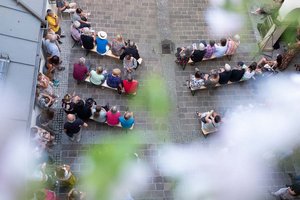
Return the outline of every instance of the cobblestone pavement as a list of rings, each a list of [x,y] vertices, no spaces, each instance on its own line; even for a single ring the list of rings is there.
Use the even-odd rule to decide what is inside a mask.
[[[214,109],[223,114],[234,107],[245,103],[255,95],[252,83],[240,83],[215,89],[199,91],[193,97],[185,85],[185,81],[194,70],[194,66],[187,66],[184,71],[174,63],[174,54],[161,54],[161,41],[168,39],[173,42],[175,47],[190,44],[200,39],[208,40],[213,39],[217,40],[222,36],[210,34],[205,18],[209,5],[208,0],[191,0],[183,1],[175,0],[171,1],[165,0],[139,0],[123,1],[117,0],[111,1],[83,0],[78,3],[82,9],[91,12],[90,20],[95,31],[105,30],[108,34],[108,39],[113,38],[116,34],[120,33],[126,38],[134,39],[137,44],[144,63],[138,68],[136,77],[140,82],[140,91],[145,87],[145,77],[152,73],[157,73],[162,75],[166,83],[172,109],[167,123],[152,122],[147,115],[147,109],[142,105],[135,105],[129,109],[134,112],[136,121],[135,127],[147,142],[142,149],[138,152],[141,158],[155,165],[155,157],[159,155],[158,147],[165,141],[157,141],[154,133],[158,130],[169,135],[173,143],[189,143],[196,140],[202,145],[210,145],[210,138],[205,139],[200,132],[200,127],[195,115],[195,111],[205,111]],[[57,92],[61,97],[67,92],[71,93],[74,91],[83,98],[93,97],[99,105],[108,102],[112,105],[118,105],[122,112],[126,110],[130,97],[119,95],[115,92],[107,89],[101,89],[84,83],[78,85],[72,78],[72,66],[80,57],[85,56],[85,51],[79,47],[72,48],[73,42],[69,35],[70,21],[66,15],[67,20],[62,21],[63,29],[67,37],[63,41],[62,47],[63,65],[67,70],[56,75],[60,82]],[[65,115],[57,103],[56,127],[58,144],[55,150],[55,155],[58,163],[67,163],[71,165],[73,171],[78,174],[84,169],[85,165],[81,156],[90,150],[90,145],[101,143],[101,138],[125,133],[122,129],[98,125],[93,122],[88,122],[89,127],[83,131],[83,138],[79,145],[70,142],[62,131]],[[228,63],[233,65],[238,61],[242,60],[248,63],[253,61],[253,56],[249,51],[256,43],[254,32],[250,23],[245,25],[244,31],[241,35],[242,41],[237,53],[230,62],[225,58],[204,62],[196,65],[202,70],[207,71]],[[271,167],[268,176],[263,178],[261,188],[264,193],[269,189],[274,190],[289,182],[285,172],[294,172],[295,158],[289,158],[277,168]],[[169,180],[159,174],[158,168],[156,174],[149,183],[149,188],[135,199],[151,200],[173,199]],[[110,70],[115,67],[122,67],[120,61],[106,57],[102,57],[92,52],[86,57],[93,67],[101,65]],[[266,199],[270,198],[266,194]]]

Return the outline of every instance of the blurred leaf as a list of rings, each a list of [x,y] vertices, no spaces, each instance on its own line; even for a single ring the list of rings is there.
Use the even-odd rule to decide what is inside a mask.
[[[117,179],[125,163],[134,158],[133,154],[138,148],[139,139],[137,135],[129,134],[116,137],[111,140],[106,140],[105,144],[95,145],[90,151],[87,156],[88,164],[91,167],[85,175],[83,175],[83,181],[87,191],[91,195],[92,199],[108,199],[109,195],[110,187],[114,187],[112,185]]]

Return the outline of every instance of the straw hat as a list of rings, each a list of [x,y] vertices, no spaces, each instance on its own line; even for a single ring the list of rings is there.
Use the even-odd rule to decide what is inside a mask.
[[[98,37],[102,39],[106,39],[107,37],[107,33],[103,31],[99,31],[98,33]]]

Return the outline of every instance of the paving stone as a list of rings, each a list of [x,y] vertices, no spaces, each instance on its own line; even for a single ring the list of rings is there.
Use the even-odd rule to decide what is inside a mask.
[[[209,90],[197,91],[194,97],[185,85],[190,73],[194,72],[195,66],[187,66],[184,71],[174,63],[174,53],[161,55],[161,41],[167,39],[173,42],[176,47],[189,45],[200,40],[219,39],[224,36],[211,33],[205,18],[210,5],[208,0],[189,0],[185,1],[175,0],[143,0],[119,1],[112,6],[112,1],[83,0],[79,2],[80,7],[91,12],[90,19],[94,30],[98,31],[103,30],[107,32],[109,41],[120,33],[127,39],[133,39],[138,45],[141,56],[145,62],[136,70],[136,78],[140,81],[139,90],[145,89],[147,81],[144,79],[152,73],[159,73],[163,78],[168,89],[167,93],[173,105],[168,120],[151,120],[148,110],[143,104],[130,107],[129,109],[134,112],[136,123],[134,128],[136,131],[129,134],[141,134],[144,139],[144,145],[138,153],[140,157],[151,165],[156,170],[155,175],[148,180],[148,188],[141,194],[134,196],[136,200],[146,200],[173,199],[171,178],[163,177],[157,165],[157,156],[160,156],[159,148],[164,142],[182,143],[190,143],[196,141],[202,145],[209,148],[211,142],[215,136],[205,137],[201,134],[199,122],[195,117],[195,111],[203,112],[213,109],[225,114],[235,106],[244,104],[256,94],[252,82],[235,84]],[[118,105],[121,112],[125,111],[132,99],[123,95],[119,95],[114,91],[103,89],[87,84],[76,84],[72,77],[73,64],[82,56],[90,62],[94,68],[101,65],[110,70],[116,67],[122,68],[122,63],[118,60],[101,56],[91,52],[86,56],[86,52],[78,46],[71,49],[73,42],[69,34],[70,20],[63,20],[62,27],[67,37],[63,39],[62,50],[63,66],[66,70],[55,74],[55,78],[61,81],[59,87],[55,88],[55,92],[61,97],[68,93],[75,93],[85,99],[92,96],[101,106],[108,102],[112,105]],[[82,139],[79,144],[70,142],[63,131],[63,125],[66,115],[60,107],[60,101],[53,106],[56,110],[55,117],[55,134],[58,145],[55,147],[54,158],[57,164],[70,164],[73,171],[79,174],[88,167],[85,163],[83,157],[91,148],[95,144],[103,144],[103,137],[111,137],[118,134],[125,134],[124,129],[114,128],[88,121],[89,127],[82,131]],[[225,58],[202,62],[195,65],[205,72],[228,63],[233,66],[240,60],[249,63],[253,61],[253,55],[251,51],[257,45],[254,32],[251,25],[247,22],[241,35],[242,39],[238,52],[230,61]],[[269,189],[275,190],[283,186],[288,180],[284,172],[300,171],[300,163],[296,168],[294,163],[299,161],[299,157],[295,157],[278,167],[270,169],[270,174],[262,178],[261,191]],[[162,140],[157,139],[158,131],[160,131]],[[65,199],[65,194],[60,194],[61,199]],[[293,62],[300,62],[299,58]],[[270,199],[267,194],[265,199]]]

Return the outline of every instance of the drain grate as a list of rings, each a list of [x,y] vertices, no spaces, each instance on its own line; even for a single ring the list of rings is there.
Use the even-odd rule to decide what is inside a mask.
[[[168,40],[164,40],[161,42],[162,50],[162,54],[171,54],[173,48],[173,44],[172,41]]]

